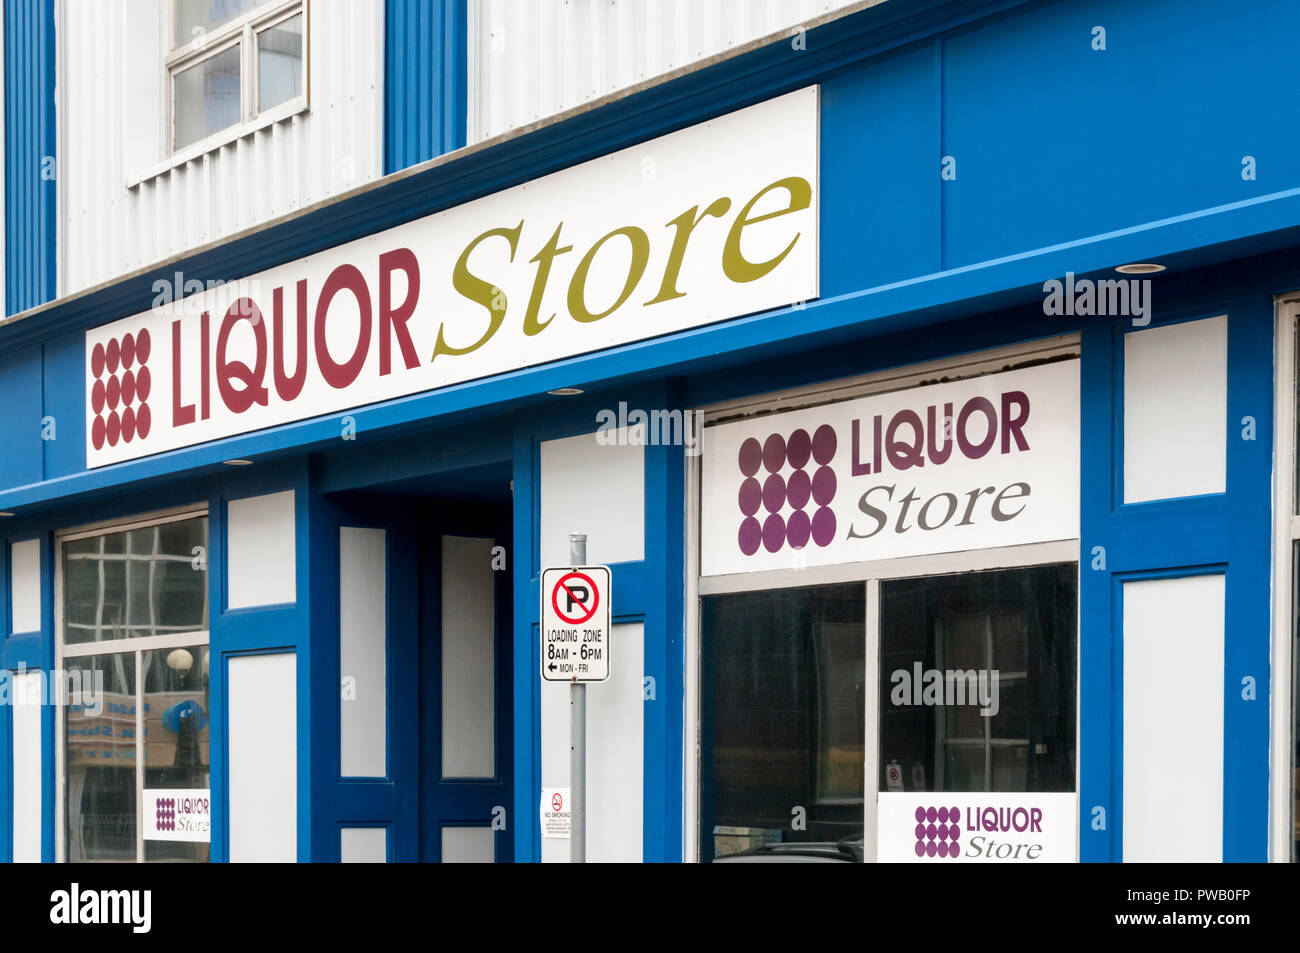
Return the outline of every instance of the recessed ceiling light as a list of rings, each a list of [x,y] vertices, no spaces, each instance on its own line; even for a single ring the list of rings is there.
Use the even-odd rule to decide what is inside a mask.
[[[1166,270],[1166,266],[1157,263],[1149,262],[1142,263],[1132,263],[1119,266],[1114,269],[1120,274],[1138,275],[1157,273]]]
[[[546,392],[550,395],[555,396],[572,396],[579,395],[584,393],[583,389],[575,387],[562,387]]]
[[[246,459],[235,458],[223,461],[223,464],[230,466],[247,466],[252,465],[253,461]]]

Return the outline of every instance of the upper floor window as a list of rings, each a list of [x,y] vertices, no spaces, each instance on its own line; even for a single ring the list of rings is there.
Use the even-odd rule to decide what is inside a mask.
[[[171,122],[170,145],[173,152],[231,128],[301,105],[305,92],[306,11],[304,0],[261,2],[254,0],[172,0],[170,50],[166,61]]]

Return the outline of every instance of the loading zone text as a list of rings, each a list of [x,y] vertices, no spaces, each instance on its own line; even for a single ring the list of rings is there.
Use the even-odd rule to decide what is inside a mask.
[[[548,672],[555,676],[580,676],[593,672],[593,665],[599,665],[606,655],[603,633],[600,629],[574,627],[570,628],[551,628],[547,631],[546,659]]]

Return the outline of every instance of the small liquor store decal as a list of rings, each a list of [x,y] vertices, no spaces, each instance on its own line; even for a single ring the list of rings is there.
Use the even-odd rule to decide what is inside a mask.
[[[94,467],[346,410],[815,298],[818,292],[818,89],[810,87],[266,271],[204,289],[184,274],[164,286],[149,311],[86,332],[87,465]]]
[[[1006,863],[1073,862],[1077,856],[1077,799],[1074,793],[1007,793],[882,792],[878,796],[878,860],[885,862],[1001,862]]]

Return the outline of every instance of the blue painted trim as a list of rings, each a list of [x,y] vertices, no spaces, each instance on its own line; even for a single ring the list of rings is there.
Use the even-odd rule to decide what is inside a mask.
[[[1081,446],[1078,692],[1079,718],[1077,741],[1079,808],[1079,859],[1086,862],[1111,860],[1115,812],[1123,799],[1117,799],[1112,777],[1115,740],[1114,682],[1111,613],[1111,584],[1108,563],[1097,564],[1098,556],[1107,560],[1111,554],[1114,450],[1113,424],[1116,396],[1113,385],[1114,349],[1112,327],[1103,323],[1084,329],[1081,336],[1080,406],[1088,411],[1081,413]],[[1105,812],[1105,826],[1095,830],[1093,813],[1097,808]]]
[[[1213,285],[1201,288],[1202,300],[1187,306],[1175,298],[1173,308],[1158,315],[1151,327],[1228,314],[1227,492],[1131,504],[1122,503],[1124,336],[1137,330],[1124,320],[1083,329],[1082,400],[1082,459],[1080,605],[1080,859],[1087,861],[1122,861],[1123,745],[1122,581],[1225,571],[1224,770],[1223,856],[1226,861],[1267,860],[1269,749],[1268,720],[1271,629],[1272,437],[1275,369],[1272,302],[1266,294],[1242,294],[1216,302]],[[1257,697],[1251,702],[1241,698],[1241,678],[1254,676]],[[1108,830],[1092,830],[1092,809],[1099,806],[1106,809]],[[1095,546],[1105,548],[1105,570],[1092,570]],[[1255,418],[1255,440],[1242,439],[1244,417]]]
[[[1273,443],[1275,408],[1275,324],[1272,301],[1253,298],[1234,301],[1229,311],[1228,350],[1229,354],[1227,434],[1228,486],[1232,502],[1225,537],[1230,568],[1226,582],[1224,701],[1224,860],[1228,862],[1265,861],[1269,859],[1269,759],[1270,739],[1272,611]],[[1255,701],[1242,698],[1242,679],[1249,674],[1255,681]],[[1243,440],[1243,417],[1255,418],[1255,440]]]
[[[385,55],[383,168],[386,175],[458,149],[465,144],[467,107],[467,0],[385,0]]]
[[[540,688],[536,664],[540,651],[537,611],[540,595],[534,544],[536,525],[540,520],[539,475],[535,445],[528,427],[521,421],[516,424],[513,443],[513,475],[514,513],[512,546],[514,601],[513,697],[515,702],[513,723],[514,791],[513,817],[514,857],[517,862],[539,862],[541,850],[539,803],[541,784],[540,729]]]
[[[655,680],[655,699],[645,700],[643,826],[643,859],[652,862],[674,862],[682,860],[683,780],[683,754],[685,659],[685,468],[683,447],[646,447],[645,512],[645,567],[647,579],[645,604],[645,674]],[[678,405],[666,393],[664,401],[653,406],[670,408]]]
[[[13,748],[12,727],[12,706],[4,703],[0,708],[0,863],[10,862],[12,858],[12,752]],[[6,669],[0,669],[0,677],[12,679],[12,674]]]
[[[54,299],[56,292],[56,179],[53,164],[56,154],[56,123],[55,104],[56,44],[53,0],[4,0],[5,137],[4,142],[5,215],[5,314],[16,314]]]

